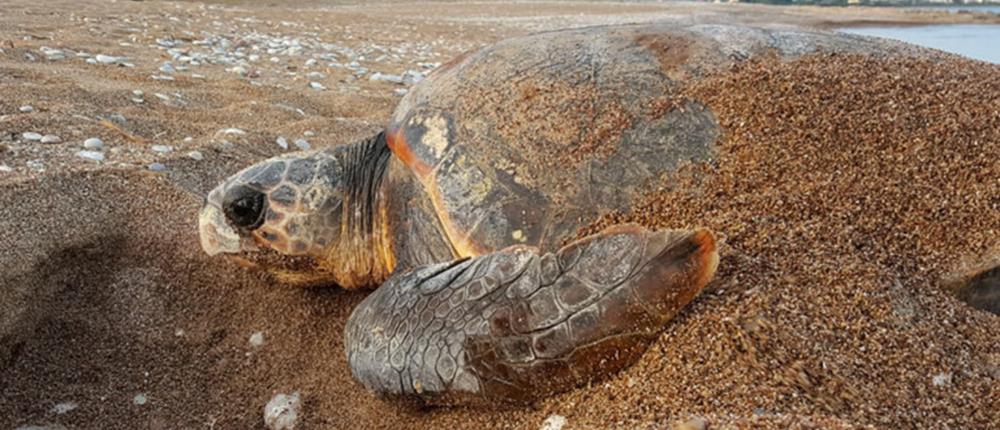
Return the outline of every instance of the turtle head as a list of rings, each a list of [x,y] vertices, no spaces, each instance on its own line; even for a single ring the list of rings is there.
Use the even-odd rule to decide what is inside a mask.
[[[199,225],[201,245],[209,255],[228,254],[245,265],[267,271],[284,283],[299,285],[329,284],[338,282],[330,263],[340,240],[344,195],[341,161],[333,153],[321,151],[307,151],[278,156],[251,166],[231,176],[209,193],[200,214]]]

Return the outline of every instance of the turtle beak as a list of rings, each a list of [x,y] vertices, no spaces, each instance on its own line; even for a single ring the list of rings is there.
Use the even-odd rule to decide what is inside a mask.
[[[222,194],[221,187],[210,193],[199,215],[199,224],[200,242],[204,251],[211,256],[224,253],[233,254],[256,249],[252,242],[241,237],[236,230],[229,225],[221,208],[221,198]]]

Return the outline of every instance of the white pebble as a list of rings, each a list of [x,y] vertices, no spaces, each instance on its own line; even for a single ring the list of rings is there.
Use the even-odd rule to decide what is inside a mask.
[[[310,130],[308,130],[303,133],[303,135],[306,137],[314,137],[316,133]]]
[[[84,141],[83,146],[88,149],[101,149],[103,146],[103,141],[98,138],[89,138]]]
[[[307,140],[303,139],[298,139],[293,143],[301,150],[308,150],[312,147],[311,146]]]
[[[122,63],[126,60],[124,57],[120,57],[110,56],[102,54],[98,54],[93,58],[98,62],[104,64],[113,64]]]
[[[394,94],[398,96],[403,96],[407,94],[408,93],[408,89],[404,88],[397,88],[395,89],[394,90]]]
[[[56,414],[64,414],[78,408],[78,404],[74,402],[64,402],[54,405],[49,411]]]
[[[41,143],[57,143],[61,142],[61,138],[59,136],[53,135],[45,135],[40,139]]]
[[[13,171],[13,168],[5,164],[0,164],[0,172],[4,173],[8,173]]]
[[[543,422],[539,430],[561,430],[566,423],[566,418],[563,416],[554,414],[547,417]]]
[[[290,396],[282,393],[273,397],[264,408],[264,422],[267,427],[272,430],[290,430],[294,429],[297,423],[300,411],[301,404],[299,392],[294,392]]]
[[[99,162],[104,161],[105,157],[101,152],[93,151],[80,151],[75,154],[80,157]]]
[[[23,113],[29,113],[34,111],[34,110],[33,106],[29,105],[25,105],[20,107],[19,106],[19,111]]]
[[[40,141],[43,137],[41,134],[33,132],[26,132],[22,133],[22,138],[29,141]]]
[[[203,160],[204,156],[203,155],[200,151],[192,151],[187,153],[188,157],[194,160],[199,161]]]
[[[133,399],[133,404],[136,405],[140,405],[138,406],[145,405],[148,401],[148,400],[147,396],[143,393],[138,393],[140,394],[135,395]]]
[[[173,147],[172,146],[164,145],[151,145],[151,150],[158,153],[168,153],[173,151]]]
[[[249,338],[249,342],[251,346],[256,348],[261,347],[264,343],[264,336],[262,332],[258,331],[253,333]]]
[[[240,135],[238,136],[246,135],[246,131],[236,128],[226,128],[228,129],[223,129],[218,132],[218,133],[226,135]]]
[[[277,145],[283,149],[287,150],[289,146],[286,138],[282,136],[279,136],[276,140]]]
[[[309,87],[315,90],[324,90],[327,88],[326,87],[319,83],[314,81],[309,83]]]
[[[134,96],[141,97],[144,95],[144,92],[140,90],[133,90],[132,93]]]
[[[932,382],[934,386],[941,387],[950,385],[952,381],[952,373],[947,372],[945,373],[941,373],[933,377]]]

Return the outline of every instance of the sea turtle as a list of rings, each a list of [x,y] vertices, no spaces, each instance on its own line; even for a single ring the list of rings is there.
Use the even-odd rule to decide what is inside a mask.
[[[718,262],[716,235],[699,227],[653,232],[634,225],[621,225],[578,240],[578,231],[604,214],[629,208],[651,184],[659,183],[687,163],[711,163],[720,132],[713,113],[699,102],[675,97],[681,85],[756,55],[793,56],[821,50],[880,51],[886,47],[868,39],[817,32],[724,26],[655,24],[585,28],[536,34],[502,41],[443,65],[403,98],[384,132],[354,144],[278,156],[242,170],[210,192],[200,215],[201,246],[210,254],[229,253],[267,270],[282,282],[301,285],[334,284],[350,289],[382,284],[355,309],[346,327],[346,354],[355,379],[381,395],[450,404],[479,400],[528,402],[607,376],[635,362],[666,322],[695,297],[712,278]]]

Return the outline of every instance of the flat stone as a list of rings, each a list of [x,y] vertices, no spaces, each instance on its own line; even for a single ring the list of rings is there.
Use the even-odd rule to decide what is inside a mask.
[[[191,151],[186,154],[188,157],[194,160],[199,161],[203,160],[204,158],[203,154],[199,151]]]
[[[99,162],[106,160],[102,152],[92,151],[83,150],[85,151],[80,151],[75,154],[79,157],[84,158],[94,161]]]
[[[168,153],[173,151],[173,147],[172,146],[164,145],[151,145],[151,150],[158,153]]]
[[[59,136],[53,135],[45,135],[40,139],[41,143],[45,143],[49,144],[53,143],[57,143],[61,142],[61,138]]]
[[[301,150],[308,150],[312,147],[311,146],[307,140],[303,139],[298,139],[293,143]]]
[[[32,141],[38,141],[42,140],[43,136],[41,134],[33,132],[26,132],[22,133],[22,135],[23,140]]]
[[[88,138],[83,142],[83,146],[88,149],[101,149],[103,146],[103,141],[98,138]]]
[[[162,172],[166,170],[166,166],[161,163],[155,162],[148,165],[148,169],[151,171],[156,172]]]
[[[25,105],[20,107],[19,106],[19,111],[23,113],[29,113],[34,111],[34,110],[33,106],[29,105]]]

